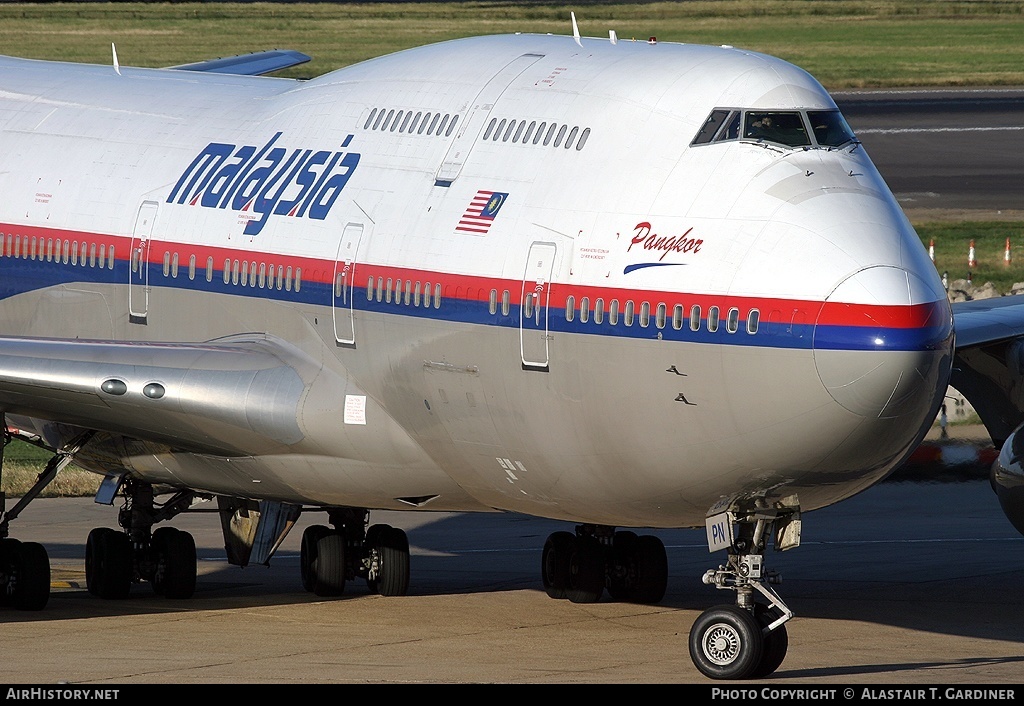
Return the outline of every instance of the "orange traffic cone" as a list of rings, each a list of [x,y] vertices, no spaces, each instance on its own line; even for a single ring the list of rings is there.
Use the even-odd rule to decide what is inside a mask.
[[[930,258],[933,263],[935,262],[935,243],[934,239],[931,239],[929,249],[929,254]]]
[[[977,265],[975,246],[975,242],[972,238],[970,241],[968,257],[968,263],[969,267],[976,267]]]
[[[1004,263],[1006,265],[1010,265],[1012,260],[1011,255],[1011,248],[1010,239],[1011,238],[1007,237],[1005,246]]]

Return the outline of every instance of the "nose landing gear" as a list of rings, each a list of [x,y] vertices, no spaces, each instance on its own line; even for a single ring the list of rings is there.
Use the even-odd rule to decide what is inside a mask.
[[[790,509],[783,516],[774,511],[758,511],[750,515],[740,516],[734,512],[729,513],[730,524],[738,528],[737,537],[729,547],[727,564],[704,574],[702,581],[717,588],[736,591],[736,604],[717,606],[702,613],[692,626],[689,639],[689,649],[692,661],[701,673],[712,679],[735,680],[764,678],[774,672],[782,664],[788,649],[788,636],[785,624],[794,615],[777,594],[767,584],[782,583],[779,574],[763,569],[763,551],[772,528],[778,523],[775,541],[776,549],[787,549],[799,545],[799,512]],[[755,592],[760,593],[766,602],[755,601]]]

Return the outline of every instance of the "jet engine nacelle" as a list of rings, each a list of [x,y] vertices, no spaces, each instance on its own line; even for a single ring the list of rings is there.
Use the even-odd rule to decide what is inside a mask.
[[[1024,424],[1020,424],[1010,435],[1002,446],[998,458],[993,464],[990,474],[990,482],[998,498],[1003,511],[1009,520],[1020,533],[1024,534]]]

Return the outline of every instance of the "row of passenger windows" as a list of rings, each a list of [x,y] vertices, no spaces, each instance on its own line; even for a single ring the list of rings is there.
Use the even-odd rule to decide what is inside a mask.
[[[11,257],[113,269],[115,257],[114,246],[74,241],[0,233],[3,255]],[[222,275],[224,284],[299,292],[302,284],[302,269],[265,262],[225,259]],[[651,303],[642,302],[637,313],[633,300],[627,300],[620,310],[619,299],[606,300],[597,297],[591,306],[590,297],[580,297],[578,310],[575,296],[569,295],[566,300],[565,319],[570,322],[578,316],[580,323],[603,324],[606,318],[610,325],[618,325],[620,318],[625,326],[633,326],[635,319],[641,327],[649,327],[652,321]],[[368,301],[404,303],[411,306],[441,308],[442,284],[371,276],[367,279],[366,295]],[[702,308],[694,304],[687,313],[682,304],[676,304],[672,310],[671,327],[680,331],[686,322],[692,331],[700,330],[702,323]],[[493,315],[499,311],[507,317],[511,309],[511,290],[503,290],[499,303],[498,290],[492,289],[489,296],[489,312]],[[178,252],[165,251],[163,259],[163,276],[173,278],[179,277],[180,262]],[[733,307],[724,316],[725,330],[730,333],[738,332],[740,325],[740,309]],[[662,329],[669,325],[667,305],[659,302],[654,308],[653,321],[656,328]],[[710,332],[717,332],[722,322],[720,307],[712,306],[707,309],[706,324]],[[756,334],[759,321],[759,310],[751,309],[747,314],[745,327],[748,334]],[[523,316],[530,318],[539,313],[531,295],[523,301]],[[335,275],[334,297],[343,297],[345,286],[343,273]],[[190,281],[197,276],[197,257],[193,254],[189,256],[187,274]],[[205,263],[205,280],[212,283],[214,272],[214,257],[208,256]],[[138,273],[140,249],[132,252],[131,270]]]
[[[113,245],[108,247],[104,244],[47,238],[0,233],[0,253],[7,257],[26,259],[102,268],[113,269],[115,258],[115,250]]]
[[[442,292],[441,284],[437,283],[433,284],[426,282],[387,278],[370,276],[367,281],[366,296],[368,301],[375,300],[379,302],[402,304],[428,308],[432,306],[436,309],[440,308]],[[335,277],[334,292],[336,298],[344,296],[344,281],[342,273],[338,273]]]
[[[278,264],[228,258],[224,260],[222,273],[223,283],[265,289],[272,289],[297,292],[301,290],[302,268],[294,268]],[[180,268],[179,253],[165,250],[163,258],[163,277],[178,278]],[[189,280],[194,280],[197,273],[197,257],[193,253],[189,258],[187,273]],[[205,280],[212,283],[214,272],[214,257],[208,256],[205,263]],[[140,251],[136,249],[132,254],[131,269],[133,273],[138,272]]]
[[[509,142],[527,144],[531,142],[534,146],[542,142],[545,147],[551,144],[556,148],[562,145],[564,138],[564,149],[570,149],[575,141],[577,152],[583,149],[590,135],[590,128],[584,128],[581,133],[578,126],[570,128],[564,124],[541,122],[538,127],[537,121],[515,120],[491,118],[482,139],[487,140]],[[580,139],[576,142],[577,135]]]
[[[592,309],[589,297],[580,298],[578,311],[574,295],[566,298],[566,321],[573,321],[578,314],[580,323],[586,323],[592,319],[595,324],[602,324],[606,318],[605,301],[601,298],[594,299]],[[686,322],[692,331],[700,331],[702,324],[702,309],[700,305],[691,305],[688,314],[682,304],[676,304],[672,311],[671,325],[674,330],[681,330]],[[638,313],[633,300],[627,300],[622,307],[621,314],[622,321],[625,326],[632,326],[635,319],[642,328],[652,324],[652,306],[648,301],[641,302]],[[739,330],[741,321],[739,308],[733,307],[727,310],[724,317],[725,330],[729,333],[735,333]],[[708,332],[717,332],[722,323],[721,307],[711,306],[707,308],[706,323]],[[659,303],[654,307],[653,322],[656,328],[663,329],[668,325],[668,306],[664,303]],[[744,323],[747,334],[756,334],[759,322],[759,309],[749,309]],[[609,324],[617,325],[620,317],[620,307],[618,299],[610,299],[607,308],[607,319]]]
[[[454,115],[419,111],[415,112],[395,109],[374,108],[363,125],[364,129],[395,132],[410,134],[424,134],[438,136],[451,136],[459,119],[459,114]]]

